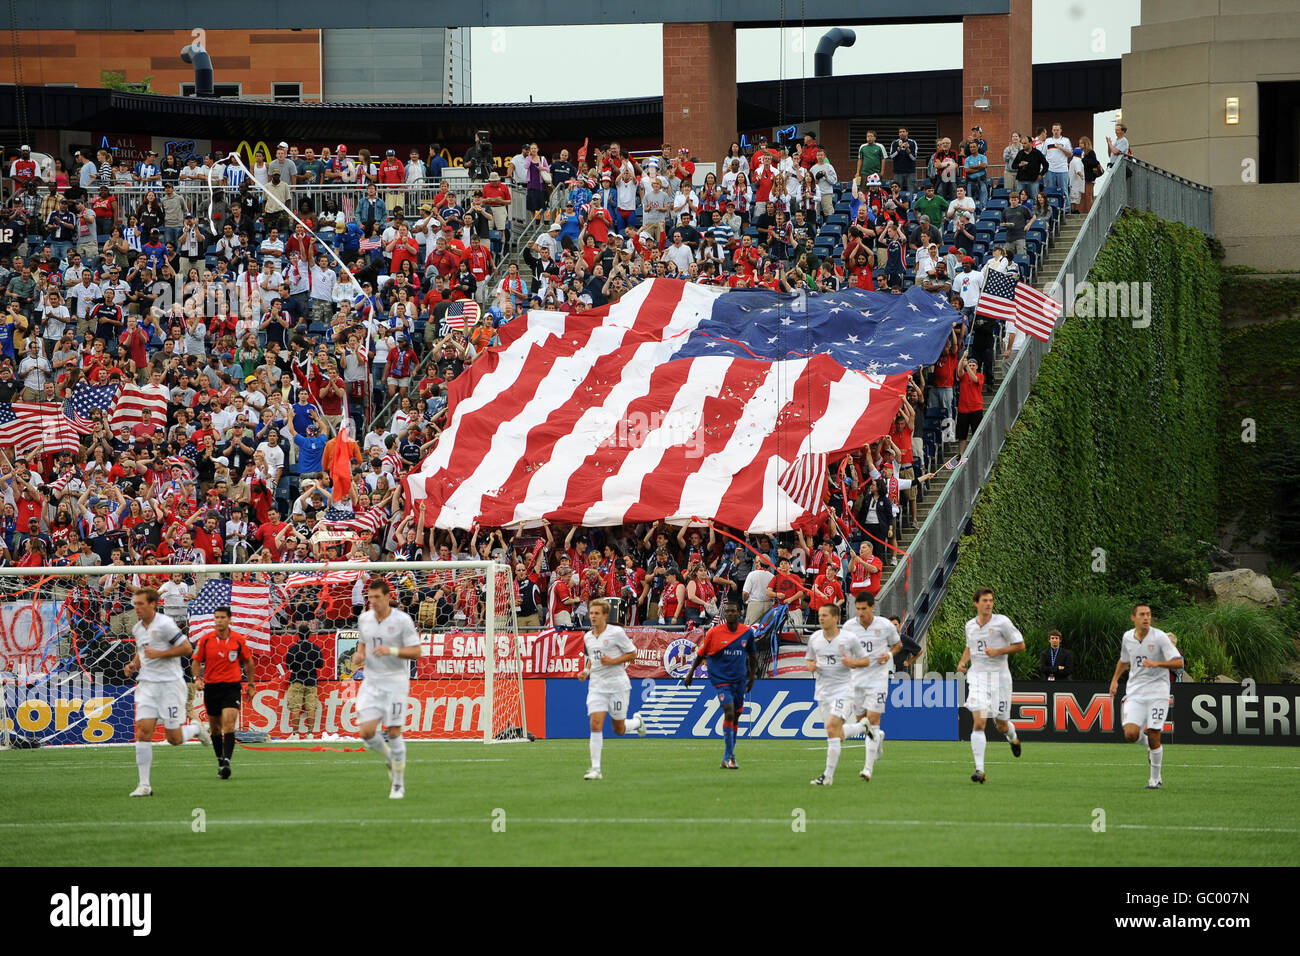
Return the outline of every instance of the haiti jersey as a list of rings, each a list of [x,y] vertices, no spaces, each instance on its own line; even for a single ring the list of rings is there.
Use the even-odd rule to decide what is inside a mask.
[[[707,658],[708,676],[713,684],[740,683],[748,677],[748,659],[757,653],[751,629],[743,624],[739,624],[734,632],[723,622],[710,628],[697,646],[697,652]]]

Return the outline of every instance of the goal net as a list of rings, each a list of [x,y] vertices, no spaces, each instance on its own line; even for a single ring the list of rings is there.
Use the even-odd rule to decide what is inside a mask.
[[[241,707],[240,730],[274,739],[344,739],[357,733],[356,697],[365,673],[355,665],[358,615],[367,607],[369,582],[383,578],[389,585],[392,603],[414,619],[422,644],[421,658],[410,662],[411,682],[404,731],[409,738],[495,741],[528,740],[522,647],[517,625],[518,592],[510,567],[489,562],[391,562],[373,563],[54,567],[0,570],[0,679],[5,693],[0,745],[124,742],[133,739],[135,684],[124,671],[134,655],[132,595],[137,588],[152,587],[159,593],[158,610],[175,620],[193,644],[212,632],[215,608],[231,608],[231,628],[250,644],[256,685],[253,698]],[[205,720],[201,694],[189,706],[187,719]]]

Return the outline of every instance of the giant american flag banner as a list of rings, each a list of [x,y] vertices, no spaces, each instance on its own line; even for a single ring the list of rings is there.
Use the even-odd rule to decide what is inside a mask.
[[[785,530],[810,510],[790,496],[789,468],[803,456],[831,455],[858,448],[888,432],[911,369],[936,360],[959,317],[942,297],[915,287],[900,296],[851,289],[823,295],[789,295],[760,290],[726,291],[665,278],[639,284],[615,304],[579,314],[533,311],[500,329],[501,342],[452,383],[446,429],[425,460],[405,478],[408,506],[430,526],[445,528],[491,527],[541,519],[595,526],[658,520],[712,520],[750,531]]]

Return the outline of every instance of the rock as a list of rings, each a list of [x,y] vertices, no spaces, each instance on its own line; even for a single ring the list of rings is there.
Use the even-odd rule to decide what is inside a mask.
[[[1208,577],[1209,590],[1219,602],[1229,602],[1233,601],[1249,603],[1259,606],[1277,606],[1280,602],[1278,592],[1268,576],[1243,568],[1210,573]]]
[[[1184,582],[1189,597],[1196,601],[1200,601],[1207,600],[1210,596],[1204,584],[1196,579],[1192,578],[1185,578]]]
[[[1219,674],[1213,679],[1212,683],[1220,683],[1237,684],[1240,683],[1233,678],[1223,674]]]
[[[1198,541],[1198,544],[1203,545],[1207,550],[1207,558],[1213,571],[1224,571],[1236,569],[1239,565],[1236,557],[1230,552],[1210,542]]]

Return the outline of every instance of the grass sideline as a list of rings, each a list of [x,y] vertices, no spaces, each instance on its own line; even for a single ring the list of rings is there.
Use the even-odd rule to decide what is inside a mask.
[[[814,741],[739,741],[740,772],[720,771],[720,741],[606,740],[603,782],[582,781],[588,761],[586,740],[487,747],[479,743],[409,743],[406,800],[389,801],[383,763],[369,753],[238,750],[232,781],[219,781],[210,748],[157,746],[153,766],[154,798],[130,799],[136,776],[132,747],[68,748],[0,752],[0,865],[276,865],[1292,865],[1300,852],[1300,751],[1293,747],[1168,746],[1164,766],[1165,790],[1145,791],[1145,752],[1138,746],[1025,742],[1025,756],[1015,761],[1004,744],[989,744],[987,785],[973,784],[967,743],[888,741],[871,784],[860,780],[862,741],[848,741],[832,789],[809,787],[824,763],[824,745]],[[1106,831],[1093,831],[1096,810],[1105,811]],[[504,832],[493,832],[494,811],[504,811]],[[206,817],[206,831],[194,832],[196,809]],[[803,833],[793,826],[799,810],[807,817]]]

